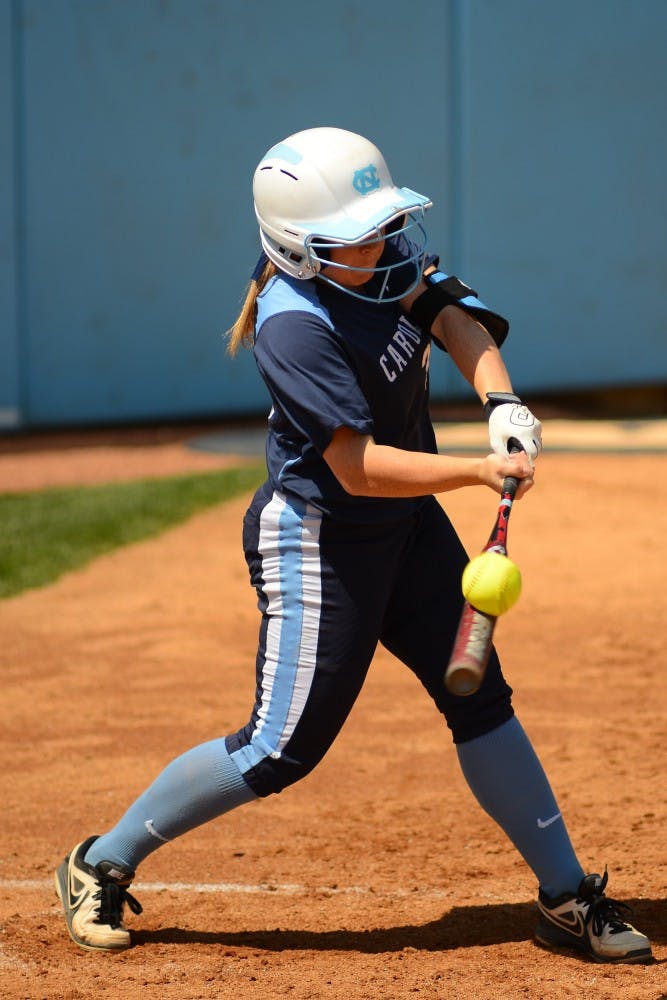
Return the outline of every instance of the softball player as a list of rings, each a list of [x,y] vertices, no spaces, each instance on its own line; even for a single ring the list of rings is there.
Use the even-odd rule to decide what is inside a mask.
[[[197,746],[172,762],[108,833],[77,844],[55,873],[71,938],[84,948],[114,950],[131,945],[122,919],[125,902],[137,913],[142,909],[128,890],[138,864],[151,852],[193,828],[255,798],[279,792],[308,773],[332,745],[358,695],[379,641],[415,673],[447,721],[466,781],[483,808],[497,821],[535,874],[539,886],[537,939],[547,946],[576,948],[602,961],[644,962],[652,956],[648,939],[623,920],[621,905],[603,895],[608,876],[586,875],[577,860],[547,778],[512,708],[511,692],[494,651],[481,690],[467,698],[447,693],[442,680],[462,606],[460,578],[468,557],[434,493],[480,485],[499,491],[506,475],[520,478],[519,497],[533,485],[533,464],[541,448],[540,424],[514,393],[499,351],[509,326],[460,281],[440,271],[438,258],[427,253],[423,219],[431,203],[425,196],[395,185],[380,151],[365,138],[342,130],[321,127],[293,135],[269,150],[255,171],[253,193],[263,251],[230,341],[231,353],[248,342],[272,399],[266,451],[268,479],[254,497],[244,520],[244,549],[261,616],[257,662],[257,699],[247,724],[236,733]],[[492,453],[482,458],[439,455],[429,414],[429,359],[431,346],[445,350],[479,395],[489,420]],[[524,452],[509,457],[508,440],[517,439]]]

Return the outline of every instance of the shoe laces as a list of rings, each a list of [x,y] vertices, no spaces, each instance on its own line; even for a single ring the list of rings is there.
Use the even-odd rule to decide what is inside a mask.
[[[122,921],[123,907],[126,902],[132,912],[138,915],[142,912],[142,906],[129,892],[126,887],[112,880],[99,881],[100,888],[93,898],[99,901],[96,923],[108,925],[113,929],[121,927]]]
[[[599,937],[607,926],[611,934],[618,934],[628,930],[628,924],[623,918],[622,913],[631,914],[631,908],[626,904],[606,896],[604,892],[608,879],[608,873],[606,867],[604,877],[594,876],[595,881],[589,885],[585,885],[585,891],[576,901],[589,904],[584,920],[586,924],[591,924],[593,932]]]

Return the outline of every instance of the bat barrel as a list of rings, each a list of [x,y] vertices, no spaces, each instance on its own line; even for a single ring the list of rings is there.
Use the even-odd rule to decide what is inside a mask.
[[[468,696],[475,693],[482,683],[491,649],[492,638],[496,622],[495,618],[474,608],[467,601],[464,606],[451,657],[444,678],[447,691],[458,696]]]
[[[496,618],[478,610],[466,601],[463,607],[458,629],[449,663],[445,672],[444,683],[450,693],[457,696],[469,696],[475,693],[482,684],[490,654]],[[517,478],[509,476],[503,480],[502,496],[494,527],[484,551],[499,551],[506,555],[506,542],[508,519],[519,483]],[[522,450],[517,441],[510,440],[510,454]]]
[[[461,697],[466,697],[475,693],[478,689],[481,683],[482,677],[480,676],[479,665],[475,663],[467,665],[459,663],[452,666],[446,677],[446,685],[449,692],[454,695]]]

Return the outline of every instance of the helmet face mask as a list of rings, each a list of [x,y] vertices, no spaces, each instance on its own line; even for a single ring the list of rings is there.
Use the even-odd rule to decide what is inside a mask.
[[[306,244],[310,259],[318,269],[318,279],[343,290],[353,296],[364,300],[373,299],[379,302],[389,302],[401,298],[414,288],[421,278],[426,254],[427,238],[425,230],[421,222],[424,211],[402,214],[372,234],[352,243],[348,242],[336,242],[315,238],[308,240]],[[411,241],[409,255],[398,263],[367,267],[337,262],[330,259],[330,251],[336,249],[370,246],[389,237],[408,233]],[[365,275],[368,282],[377,275],[381,282],[375,294],[361,293],[348,285],[337,281],[331,272],[337,270]],[[410,283],[397,295],[391,295],[387,289],[391,274],[407,268],[410,275]],[[328,268],[329,274],[322,273],[324,268]],[[398,222],[397,226],[391,222]]]
[[[371,142],[353,133],[333,128],[316,128],[295,134],[270,149],[254,172],[253,192],[262,245],[266,254],[281,271],[301,280],[307,280],[316,276],[356,297],[386,302],[402,297],[420,281],[426,249],[426,237],[422,222],[425,212],[431,205],[429,199],[409,189],[395,187],[381,153]],[[410,237],[410,258],[386,267],[363,268],[332,262],[329,257],[331,249],[367,245],[400,234]],[[368,273],[368,277],[385,272],[378,295],[362,294],[336,281],[334,276],[336,269]],[[413,269],[411,287],[394,296],[389,293],[389,278],[392,271],[405,265]],[[321,273],[327,267],[328,275]]]

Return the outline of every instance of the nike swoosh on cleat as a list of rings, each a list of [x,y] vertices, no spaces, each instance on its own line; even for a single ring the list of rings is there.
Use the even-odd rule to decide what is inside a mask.
[[[561,817],[561,813],[559,812],[546,820],[541,820],[538,816],[537,821],[537,826],[541,829],[545,829],[557,821]]]
[[[545,907],[541,907],[542,913],[553,923],[561,927],[569,933],[575,936],[583,938],[585,934],[585,923],[582,915],[578,912],[571,912],[564,914],[557,914]]]
[[[79,882],[71,872],[68,881],[68,903],[70,910],[75,911],[81,904],[86,895],[86,886]]]

